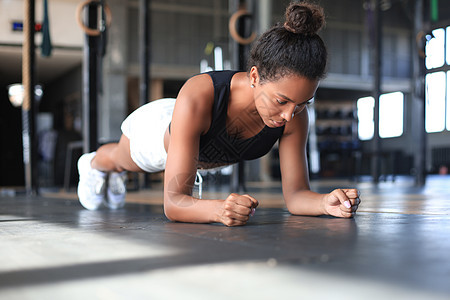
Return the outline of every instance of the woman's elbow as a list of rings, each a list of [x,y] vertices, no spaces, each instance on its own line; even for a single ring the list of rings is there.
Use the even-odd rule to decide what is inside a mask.
[[[169,209],[165,207],[164,208],[164,213],[167,219],[173,222],[177,221],[176,220],[174,215],[172,211]]]
[[[294,206],[295,206],[292,200],[292,194],[288,194],[284,192],[283,195],[284,200],[286,208],[287,208],[288,212],[295,215],[295,210]]]
[[[175,208],[173,204],[171,204],[170,200],[165,197],[164,202],[164,213],[168,220],[169,219],[171,221],[177,221],[177,219],[176,214],[177,216],[176,210],[176,206]]]
[[[291,215],[295,215],[297,214],[293,204],[287,201],[284,203],[286,203],[286,207],[289,213],[293,214]]]

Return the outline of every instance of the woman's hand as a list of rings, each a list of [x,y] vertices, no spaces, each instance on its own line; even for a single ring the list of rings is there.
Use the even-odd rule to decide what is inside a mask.
[[[334,189],[331,193],[324,195],[322,203],[325,213],[336,217],[340,217],[349,218],[354,216],[359,205],[361,201],[359,197],[360,195],[359,191],[355,189]]]
[[[254,213],[256,208],[258,205],[258,201],[252,197],[248,195],[241,195],[232,193],[223,202],[218,213],[218,221],[222,223],[227,226],[238,226],[245,225],[249,218]]]

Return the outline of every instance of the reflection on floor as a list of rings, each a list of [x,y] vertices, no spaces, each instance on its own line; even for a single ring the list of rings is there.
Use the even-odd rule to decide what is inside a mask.
[[[409,179],[381,183],[375,186],[370,183],[354,183],[346,181],[312,181],[312,190],[326,192],[335,188],[355,186],[361,190],[363,201],[356,217],[352,219],[291,216],[284,207],[279,183],[248,183],[248,192],[260,200],[260,208],[246,227],[228,228],[219,224],[187,224],[170,222],[162,214],[162,186],[154,186],[152,190],[128,193],[126,208],[116,211],[101,210],[92,212],[85,210],[77,203],[75,193],[48,193],[37,197],[0,195],[0,299],[78,299],[82,298],[107,299],[169,299],[173,298],[194,299],[281,299],[285,298],[320,299],[449,299],[450,292],[450,176],[429,176],[425,188],[415,188]],[[227,195],[224,189],[219,193],[210,191],[209,196]]]

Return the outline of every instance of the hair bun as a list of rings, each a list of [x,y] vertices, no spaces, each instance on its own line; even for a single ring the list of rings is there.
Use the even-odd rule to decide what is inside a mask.
[[[314,4],[304,2],[298,3],[292,3],[287,7],[285,15],[286,20],[284,24],[285,29],[296,34],[313,35],[317,33],[325,24],[325,18],[324,13],[322,7]]]

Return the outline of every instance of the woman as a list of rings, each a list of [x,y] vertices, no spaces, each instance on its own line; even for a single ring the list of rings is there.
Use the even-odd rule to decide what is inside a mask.
[[[288,210],[294,215],[329,215],[348,218],[354,215],[360,202],[359,193],[356,189],[337,189],[328,194],[318,194],[310,190],[306,152],[308,128],[308,113],[305,108],[312,100],[325,71],[327,56],[325,45],[317,33],[325,23],[322,7],[303,2],[291,4],[286,11],[286,22],[282,25],[277,25],[262,35],[252,48],[248,72],[223,71],[197,75],[188,80],[181,89],[177,99],[162,99],[143,106],[129,116],[122,125],[123,134],[118,144],[103,145],[97,152],[83,155],[79,161],[80,181],[78,192],[81,204],[88,209],[97,209],[107,196],[107,205],[113,208],[123,206],[125,191],[121,172],[127,170],[153,172],[165,170],[164,187],[164,209],[169,220],[185,222],[220,222],[228,226],[244,225],[258,205],[258,201],[249,195],[230,194],[226,199],[198,199],[191,196],[197,169],[221,166],[247,159],[253,159],[264,156],[278,140],[283,194]]]

